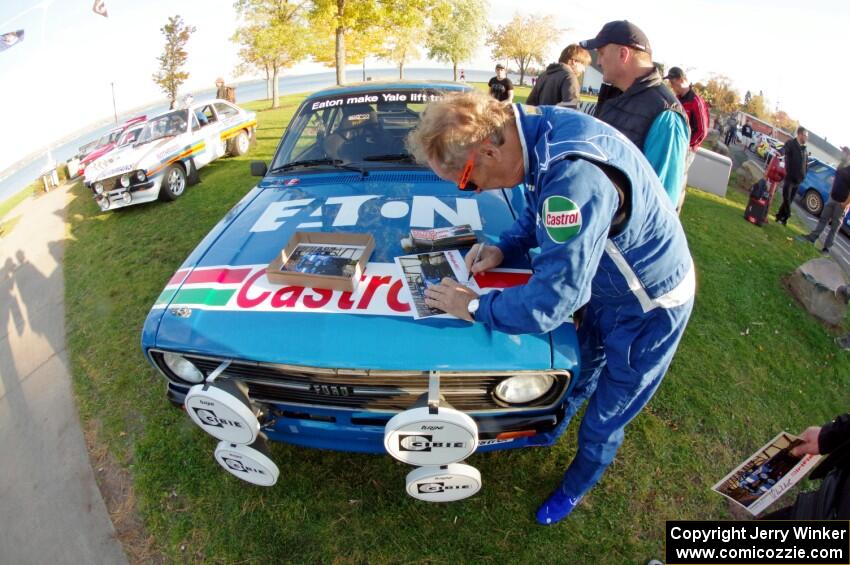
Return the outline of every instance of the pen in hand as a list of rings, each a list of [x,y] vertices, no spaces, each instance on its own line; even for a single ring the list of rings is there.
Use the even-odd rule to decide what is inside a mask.
[[[477,249],[473,260],[470,266],[469,274],[467,282],[471,281],[473,276],[472,266],[479,261],[482,251],[485,245],[484,243],[480,243]]]

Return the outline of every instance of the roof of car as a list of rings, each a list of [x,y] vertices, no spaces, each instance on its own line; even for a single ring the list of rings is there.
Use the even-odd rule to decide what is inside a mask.
[[[389,90],[393,89],[408,90],[445,90],[460,91],[471,90],[472,88],[465,84],[446,81],[368,81],[349,85],[329,87],[316,92],[309,95],[307,99],[319,98],[337,94],[345,94],[363,92],[378,90]]]

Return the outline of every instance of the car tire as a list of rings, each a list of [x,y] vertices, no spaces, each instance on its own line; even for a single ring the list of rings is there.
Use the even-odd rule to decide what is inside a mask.
[[[823,209],[823,200],[818,191],[810,188],[804,193],[803,202],[804,208],[811,214],[819,217]]]
[[[230,156],[239,156],[244,155],[250,150],[250,139],[246,131],[247,130],[241,130],[231,141]]]
[[[163,178],[159,193],[159,199],[163,201],[171,201],[175,200],[181,196],[187,187],[187,178],[184,169],[179,165],[175,164],[168,167],[163,174]]]

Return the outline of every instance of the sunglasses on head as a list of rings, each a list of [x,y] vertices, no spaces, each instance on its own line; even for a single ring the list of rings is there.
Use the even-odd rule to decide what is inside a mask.
[[[459,178],[457,185],[459,190],[464,191],[478,191],[478,186],[469,180],[474,166],[474,157],[470,156],[466,162]]]

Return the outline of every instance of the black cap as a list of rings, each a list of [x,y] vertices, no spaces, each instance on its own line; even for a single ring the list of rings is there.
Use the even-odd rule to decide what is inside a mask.
[[[505,69],[505,66],[503,64],[499,63],[498,63],[495,68],[497,70],[501,69]]]
[[[670,68],[667,74],[663,79],[685,79],[686,75],[682,69],[674,66]]]
[[[610,43],[631,47],[651,54],[651,48],[648,39],[641,29],[634,24],[625,20],[607,22],[595,38],[586,40],[579,42],[580,46],[586,49],[596,49]]]

